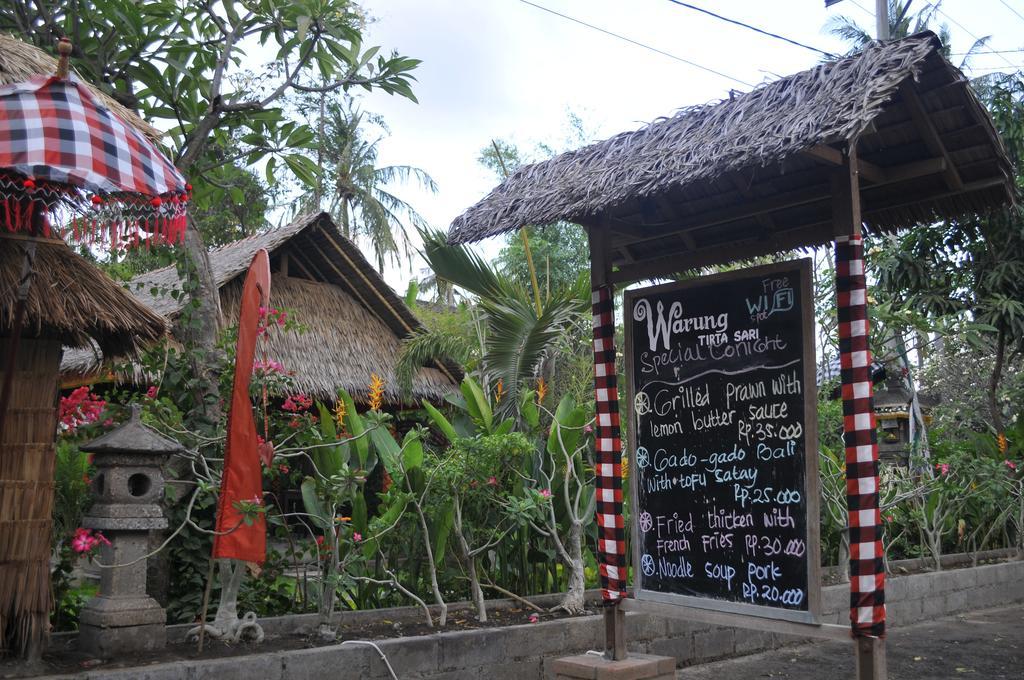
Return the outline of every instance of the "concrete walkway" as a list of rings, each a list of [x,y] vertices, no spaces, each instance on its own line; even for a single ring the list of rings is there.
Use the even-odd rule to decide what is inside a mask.
[[[891,630],[887,638],[888,667],[890,680],[948,680],[952,678],[974,678],[990,680],[1021,680],[1024,676],[1024,604],[1011,607],[974,612]],[[846,680],[855,677],[852,644],[828,642],[785,648],[746,657],[701,665],[678,671],[679,680],[749,680],[769,678],[791,680]]]

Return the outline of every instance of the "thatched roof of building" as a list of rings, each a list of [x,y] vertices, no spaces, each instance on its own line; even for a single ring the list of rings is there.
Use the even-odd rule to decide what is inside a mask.
[[[0,33],[0,86],[21,82],[36,76],[48,76],[56,73],[57,60],[42,50],[12,36]],[[134,112],[121,104],[98,88],[79,77],[79,81],[110,110],[151,140],[157,143],[162,135],[160,131],[147,123]],[[72,59],[72,72],[75,64]]]
[[[82,348],[98,347],[108,356],[131,354],[145,344],[157,341],[168,330],[164,318],[141,303],[91,263],[73,252],[68,246],[58,240],[38,240],[36,246],[33,281],[27,297],[22,332],[24,337],[59,338],[66,346]],[[9,334],[12,328],[24,260],[23,247],[27,240],[13,235],[0,235],[0,334]]]
[[[272,273],[271,304],[289,309],[294,318],[307,329],[304,334],[268,332],[267,356],[294,373],[295,387],[323,400],[334,400],[339,387],[348,390],[358,402],[365,397],[371,373],[376,373],[386,382],[385,400],[391,404],[403,404],[394,371],[401,339],[422,328],[421,323],[351,241],[342,236],[326,212],[300,217],[287,226],[234,242],[211,251],[210,259],[221,297],[226,324],[236,323],[243,277],[257,249],[265,248],[270,255]],[[175,319],[186,303],[186,296],[173,297],[170,291],[182,289],[175,267],[166,267],[135,277],[129,288],[138,299],[167,319]],[[457,365],[447,363],[421,369],[413,382],[413,398],[436,401],[455,389],[461,373]],[[96,374],[100,365],[93,353],[66,353],[62,369],[66,377]]]
[[[961,72],[941,56],[939,39],[927,32],[889,43],[872,43],[861,52],[761,86],[718,103],[684,109],[636,130],[521,168],[452,223],[448,238],[453,244],[474,241],[528,225],[547,225],[563,219],[609,232],[613,263],[623,271],[646,260],[677,261],[680,271],[695,263],[711,264],[832,240],[831,179],[851,148],[859,156],[863,218],[870,229],[886,230],[984,211],[1012,200],[1011,167],[991,120]]]

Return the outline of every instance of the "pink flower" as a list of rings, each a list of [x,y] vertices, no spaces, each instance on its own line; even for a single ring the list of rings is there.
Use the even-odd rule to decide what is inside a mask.
[[[262,503],[262,497],[260,494],[256,494],[250,501],[252,503],[256,505],[261,505]]]
[[[71,545],[74,551],[80,554],[88,552],[92,549],[93,546],[91,538],[87,537],[76,536],[72,541]]]
[[[1013,461],[1009,460],[1005,460],[1004,462],[1007,467],[1011,470],[1016,470],[1017,466]]]
[[[534,613],[529,616],[529,622],[532,623],[537,623],[539,620],[539,616],[535,613]]]
[[[153,385],[148,388],[146,392],[146,397],[153,399],[157,397],[159,389],[157,386]]]
[[[492,476],[488,478],[487,483],[489,486],[497,486],[498,482],[495,476]]]
[[[589,433],[593,432],[593,427],[588,424],[584,426],[584,431],[585,433]]]
[[[941,473],[939,474],[944,476],[949,473],[950,465],[946,463],[940,463],[935,465],[935,469]]]
[[[107,419],[103,421],[102,425],[104,426],[102,427],[109,427],[113,425],[115,421],[111,418],[107,418]]]
[[[99,531],[94,532],[94,537],[98,543],[109,546],[111,545],[110,541],[103,536]]]
[[[357,543],[362,541],[362,537],[361,533],[357,532],[353,532],[353,541]]]
[[[552,497],[552,492],[548,489],[543,489],[539,491],[539,493],[543,498],[547,499]]]

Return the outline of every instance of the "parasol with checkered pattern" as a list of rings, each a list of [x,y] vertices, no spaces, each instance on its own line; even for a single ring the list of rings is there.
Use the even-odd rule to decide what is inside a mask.
[[[116,247],[155,243],[175,243],[183,238],[190,187],[164,154],[138,131],[109,110],[68,71],[67,60],[72,46],[64,39],[58,46],[61,56],[56,76],[41,76],[0,88],[0,223],[10,232],[33,236],[51,237],[51,231],[86,242],[104,241]]]

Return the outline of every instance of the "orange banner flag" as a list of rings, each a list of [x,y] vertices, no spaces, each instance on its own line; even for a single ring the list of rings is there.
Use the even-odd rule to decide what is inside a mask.
[[[249,389],[254,361],[261,307],[269,307],[271,277],[268,252],[261,248],[254,256],[245,279],[240,306],[234,380],[227,426],[228,434],[224,457],[224,466],[219,501],[213,551],[213,558],[228,558],[262,564],[266,554],[266,525],[264,513],[258,513],[250,524],[245,523],[245,515],[239,508],[239,502],[262,504],[262,473],[258,449],[258,440]]]

